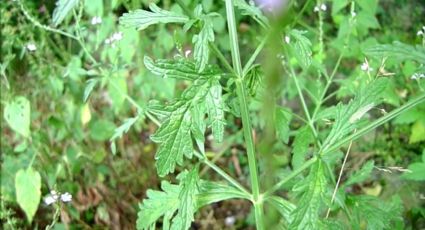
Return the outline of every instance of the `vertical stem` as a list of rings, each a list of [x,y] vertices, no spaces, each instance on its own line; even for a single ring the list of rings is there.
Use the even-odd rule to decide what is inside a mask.
[[[226,11],[228,27],[230,38],[231,51],[233,67],[237,75],[235,80],[237,93],[242,119],[244,137],[246,144],[251,183],[252,191],[252,201],[254,205],[256,224],[257,230],[264,230],[262,200],[260,195],[257,164],[255,156],[255,151],[253,138],[251,130],[251,122],[249,118],[247,96],[243,82],[243,72],[240,57],[234,11],[232,0],[226,0]]]

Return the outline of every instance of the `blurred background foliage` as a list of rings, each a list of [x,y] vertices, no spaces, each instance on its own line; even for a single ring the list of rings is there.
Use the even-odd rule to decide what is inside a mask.
[[[70,33],[79,30],[88,50],[105,71],[101,72],[84,53],[76,41],[36,26],[24,15],[24,11],[42,24],[50,25],[55,1],[1,1],[1,103],[3,118],[1,125],[1,219],[4,229],[43,228],[50,223],[55,212],[53,207],[40,204],[31,226],[26,222],[24,213],[16,203],[15,188],[15,173],[31,164],[41,175],[43,196],[53,189],[73,194],[73,204],[61,206],[59,223],[53,229],[99,229],[134,229],[138,203],[144,198],[146,189],[159,187],[159,179],[155,176],[154,159],[155,146],[148,138],[157,127],[139,113],[150,99],[168,102],[184,89],[184,84],[156,77],[144,69],[143,55],[163,58],[191,54],[191,37],[176,25],[162,25],[151,27],[141,32],[120,27],[118,17],[128,11],[147,7],[152,2],[172,11],[183,11],[174,1],[124,0],[95,0],[85,1],[78,28],[72,16],[66,17],[60,28]],[[329,9],[324,15],[324,34],[325,54],[319,55],[317,18],[313,11],[315,1],[296,1],[280,21],[285,22],[298,15],[294,28],[307,31],[306,35],[313,43],[314,61],[333,66],[344,47],[344,40],[348,32],[352,35],[336,78],[338,85],[330,86],[333,92],[324,105],[331,105],[352,95],[368,76],[359,66],[366,58],[364,50],[373,45],[400,41],[406,44],[422,44],[422,37],[415,35],[425,23],[425,2],[402,0],[358,0],[356,6],[357,22],[354,30],[348,30],[348,22],[351,16],[347,10],[348,0],[325,1]],[[356,171],[368,160],[374,160],[376,166],[371,177],[360,186],[350,187],[352,192],[388,198],[396,194],[401,197],[404,207],[404,222],[408,230],[425,228],[425,200],[424,174],[414,178],[400,177],[400,172],[385,171],[389,165],[406,168],[411,164],[423,164],[422,158],[425,153],[425,105],[421,104],[367,136],[369,140],[354,145],[347,167],[347,176]],[[413,61],[402,61],[388,59],[384,65],[390,84],[385,96],[385,106],[372,112],[378,114],[405,103],[410,97],[425,89],[425,80],[411,80],[413,74],[425,70]],[[227,118],[226,139],[222,144],[207,143],[208,154],[242,182],[247,183],[247,160],[244,153],[239,117],[229,113]],[[195,227],[202,229],[246,229],[253,228],[249,205],[244,201],[226,201],[201,210]],[[277,59],[272,51],[261,53],[259,61],[267,69],[252,71],[252,100],[250,106],[258,140],[266,135],[263,131],[266,122],[260,116],[263,108],[261,88],[254,87],[260,77],[276,74],[272,59]],[[246,61],[264,36],[260,27],[250,18],[237,14],[242,60]],[[224,1],[203,0],[199,2],[206,12],[218,12],[221,16],[213,18],[217,46],[228,55],[229,46],[225,18]],[[29,130],[12,127],[6,123],[5,106],[13,102],[20,105],[29,102]],[[271,157],[283,174],[290,165],[291,151],[284,143],[293,143],[295,134],[287,129],[289,136],[273,143]],[[283,78],[274,86],[277,93],[287,100],[281,102],[283,109],[302,114],[293,82]],[[324,85],[311,70],[303,72],[300,82],[314,97]],[[112,152],[110,139],[121,125],[137,116],[141,116],[127,133],[114,141],[116,150]],[[117,32],[122,32],[122,41],[107,45],[104,41]],[[368,58],[369,65],[378,69],[382,59]],[[91,24],[92,17],[100,17],[103,22],[95,25]],[[186,0],[188,8],[193,9],[198,2]],[[27,44],[36,44],[36,51],[27,50]],[[299,127],[300,123],[292,120],[290,128]],[[204,168],[202,176],[213,177]],[[260,153],[266,143],[259,142]],[[266,44],[271,51],[275,44]],[[318,124],[326,127],[326,120]],[[277,74],[285,74],[280,69]]]

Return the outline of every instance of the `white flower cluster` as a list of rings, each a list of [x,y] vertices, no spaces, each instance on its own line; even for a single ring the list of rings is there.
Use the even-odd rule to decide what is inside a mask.
[[[326,4],[321,3],[323,4],[319,5],[316,5],[314,8],[314,12],[319,12],[321,10],[322,11],[326,11],[327,9],[327,8]]]
[[[68,192],[61,194],[54,190],[52,190],[48,196],[44,197],[44,202],[47,206],[48,205],[52,204],[60,200],[61,201],[65,203],[71,202],[72,200],[72,195],[69,193]]]
[[[290,42],[290,37],[289,36],[285,36],[284,39],[285,43],[289,44]]]
[[[425,74],[423,73],[415,73],[411,76],[411,80],[417,80],[423,78],[425,78]]]
[[[28,51],[32,52],[36,51],[37,48],[35,44],[33,43],[29,43],[25,46]]]
[[[425,26],[422,26],[422,29],[417,32],[417,36],[425,36]]]
[[[97,16],[94,16],[91,20],[91,24],[93,25],[97,25],[102,23],[102,21],[101,17]]]
[[[105,44],[106,44],[110,45],[108,44],[114,45],[114,43],[119,41],[122,40],[123,36],[123,33],[121,32],[117,32],[115,33],[110,37],[105,40]]]

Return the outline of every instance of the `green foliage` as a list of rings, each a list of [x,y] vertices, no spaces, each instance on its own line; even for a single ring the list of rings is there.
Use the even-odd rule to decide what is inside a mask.
[[[408,170],[410,171],[405,172],[402,176],[403,179],[419,181],[424,181],[425,179],[425,150],[423,150],[422,155],[422,162],[416,162],[409,165]]]
[[[19,205],[25,213],[27,218],[28,222],[31,223],[36,212],[41,198],[41,177],[39,173],[35,170],[31,168],[24,170],[22,169],[17,172],[15,176],[15,181],[16,199]]]
[[[9,126],[16,132],[26,138],[30,137],[30,102],[24,97],[15,97],[12,101],[8,102],[4,110],[4,117]]]
[[[78,4],[79,0],[57,0],[55,9],[54,10],[52,20],[54,26],[58,26],[65,18],[74,8]]]
[[[132,12],[123,14],[120,18],[120,24],[121,24],[127,27],[133,27],[139,29],[137,30],[142,30],[152,25],[162,23],[166,24],[167,23],[185,23],[189,20],[187,16],[175,12],[164,10],[160,8],[156,5],[152,3],[149,6],[150,11],[142,10],[136,10]]]
[[[365,50],[366,54],[379,59],[385,57],[397,60],[398,61],[402,61],[411,60],[416,61],[420,63],[425,64],[425,49],[420,46],[414,46],[406,44],[399,42],[395,42],[392,44],[376,45]]]
[[[303,68],[307,68],[311,65],[312,59],[312,52],[311,47],[312,45],[309,39],[303,35],[307,32],[306,31],[292,30],[290,31],[289,32],[290,38],[293,38],[294,42],[289,42],[289,45],[291,56],[295,57],[298,62],[302,67]]]
[[[311,132],[310,128],[305,126],[305,127],[299,129],[297,134],[295,137],[293,145],[292,156],[292,164],[295,169],[300,167],[305,161],[305,158],[308,152],[309,146],[314,140],[314,136]]]
[[[302,192],[302,195],[296,208],[291,214],[293,216],[293,220],[290,223],[288,229],[316,229],[319,219],[319,213],[323,204],[324,199],[324,195],[326,192],[326,188],[327,183],[324,171],[324,166],[323,162],[319,161],[313,165],[309,174],[306,179],[296,184],[293,190],[297,192]]]

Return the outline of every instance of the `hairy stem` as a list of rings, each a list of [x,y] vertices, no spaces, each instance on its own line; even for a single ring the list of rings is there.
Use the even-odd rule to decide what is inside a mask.
[[[262,204],[262,200],[260,196],[257,164],[255,156],[255,150],[253,138],[251,130],[252,129],[251,122],[249,117],[247,97],[243,80],[243,71],[241,63],[239,49],[233,3],[232,0],[226,0],[226,9],[227,21],[230,38],[230,42],[233,67],[237,75],[235,80],[237,91],[237,96],[239,100],[239,104],[242,117],[242,121],[244,136],[246,144],[250,177],[252,192],[255,216],[257,230],[261,230],[264,229],[263,211]]]

